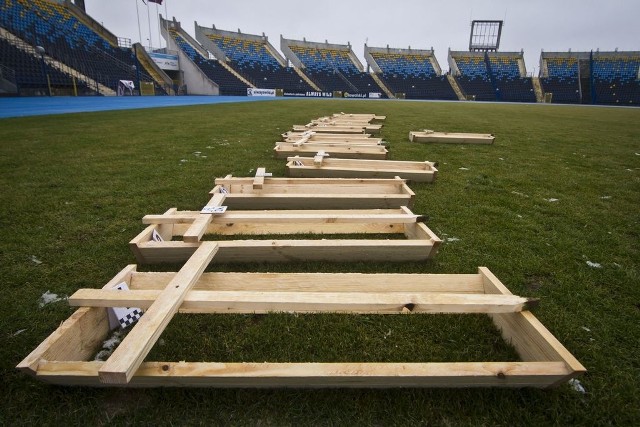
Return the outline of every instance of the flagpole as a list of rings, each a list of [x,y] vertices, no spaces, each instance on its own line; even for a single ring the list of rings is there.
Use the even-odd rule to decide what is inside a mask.
[[[152,34],[150,21],[150,17],[149,6],[148,2],[146,3],[147,7],[148,20],[149,38],[149,49],[151,52],[153,43],[152,40]]]
[[[157,24],[158,32],[158,48],[161,48],[162,43],[161,41],[162,37],[161,36],[161,32],[159,20],[159,12],[158,5],[156,2],[156,16],[155,20]]]
[[[168,20],[169,18],[167,8],[167,4],[168,0],[165,0],[164,4],[165,8],[165,18],[166,26],[167,38],[169,35],[169,25]],[[166,48],[168,51],[168,40],[166,40]]]
[[[138,0],[136,0],[136,7],[137,19],[139,35],[139,40],[141,44],[142,42],[141,32],[140,21],[138,5]]]

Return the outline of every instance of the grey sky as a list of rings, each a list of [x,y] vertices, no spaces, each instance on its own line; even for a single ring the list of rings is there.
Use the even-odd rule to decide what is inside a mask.
[[[500,51],[518,51],[524,48],[527,71],[537,73],[540,51],[572,51],[607,50],[640,50],[640,1],[634,0],[475,0],[438,1],[422,0],[398,0],[394,2],[375,0],[325,0],[321,2],[296,0],[273,0],[269,1],[243,0],[210,1],[202,0],[164,0],[162,7],[150,2],[151,34],[148,25],[147,6],[140,0],[85,0],[88,13],[118,36],[139,40],[136,12],[136,1],[139,11],[143,45],[148,45],[149,34],[155,46],[160,46],[156,10],[165,17],[165,5],[170,18],[175,16],[189,34],[194,35],[194,21],[203,26],[233,31],[240,28],[243,33],[266,34],[273,45],[279,50],[279,38],[281,34],[286,38],[345,44],[350,41],[354,51],[363,63],[363,46],[366,40],[369,46],[433,49],[443,70],[448,70],[447,50],[467,50],[471,19],[505,19]]]

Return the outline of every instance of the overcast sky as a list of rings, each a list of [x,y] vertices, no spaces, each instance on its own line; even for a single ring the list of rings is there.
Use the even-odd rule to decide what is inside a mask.
[[[138,5],[142,44],[160,47],[166,46],[159,39],[157,13],[177,19],[188,33],[194,36],[194,21],[203,26],[233,31],[240,28],[243,33],[266,34],[273,45],[280,51],[280,34],[286,38],[342,44],[351,43],[354,51],[364,64],[363,49],[365,41],[369,46],[426,49],[433,48],[443,71],[448,70],[447,50],[468,50],[470,23],[472,19],[505,19],[500,51],[519,51],[524,48],[527,71],[538,73],[540,50],[554,51],[621,50],[640,50],[640,0],[475,0],[438,1],[422,0],[325,0],[321,1],[285,0],[228,0],[224,1],[190,0],[164,0],[162,7],[150,2],[148,7],[140,0],[85,0],[87,12],[117,36],[130,38],[135,42],[140,40],[136,4]]]

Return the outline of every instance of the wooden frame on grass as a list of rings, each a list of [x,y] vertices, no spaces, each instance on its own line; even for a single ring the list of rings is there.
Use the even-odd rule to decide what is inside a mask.
[[[256,177],[235,177],[229,175],[215,180],[215,187],[210,191],[210,195],[222,194],[224,199],[221,204],[234,209],[364,209],[399,208],[403,206],[412,207],[415,194],[408,186],[405,180],[398,178],[388,179],[290,178],[278,178],[266,177],[262,179],[262,189],[254,186]]]
[[[337,124],[333,125],[329,124],[318,124],[310,123],[306,125],[293,125],[292,130],[295,132],[303,131],[302,132],[311,130],[311,131],[319,133],[332,133],[355,134],[361,134],[366,133],[374,135],[378,135],[381,131],[382,125],[370,124],[364,124],[360,125],[354,124]]]
[[[410,142],[446,143],[484,144],[492,144],[496,137],[492,134],[467,133],[438,132],[426,129],[423,131],[410,131],[409,138]]]
[[[383,145],[354,143],[334,142],[317,142],[295,143],[278,142],[274,149],[275,158],[285,158],[297,155],[313,155],[319,152],[323,152],[331,156],[339,158],[383,160],[388,157],[388,151]]]
[[[336,274],[202,273],[210,257],[217,256],[214,243],[199,248],[199,253],[177,273],[137,273],[135,265],[127,266],[102,289],[81,289],[69,298],[70,305],[81,307],[16,367],[45,382],[61,385],[138,387],[195,387],[258,388],[293,387],[297,388],[488,387],[554,387],[582,373],[586,370],[528,310],[531,300],[514,296],[487,268],[480,267],[477,274]],[[522,360],[513,362],[389,363],[276,363],[168,362],[142,361],[175,313],[266,313],[275,311],[310,313],[324,312],[397,314],[430,313],[486,313],[492,317],[504,339],[512,343]],[[105,362],[90,360],[110,333],[106,306],[149,306],[146,313]],[[129,286],[129,291],[112,290],[113,286],[123,281]],[[170,293],[180,295],[166,302],[162,300]],[[175,292],[176,285],[185,287]],[[156,313],[163,313],[162,322]]]
[[[322,133],[317,133],[312,131],[298,132],[290,131],[282,134],[284,142],[298,142],[304,138],[309,142],[360,142],[364,141],[379,144],[383,142],[382,138],[375,138],[368,134],[356,134]]]
[[[377,160],[348,159],[334,158],[321,156],[309,157],[296,157],[288,157],[286,166],[288,175],[292,177],[321,178],[391,178],[397,176],[408,181],[423,182],[433,182],[436,178],[438,172],[433,162],[424,162]]]
[[[346,262],[357,261],[424,261],[435,256],[442,241],[422,222],[423,217],[413,214],[406,206],[396,209],[342,210],[325,210],[227,211],[222,214],[202,214],[196,211],[179,212],[175,209],[170,209],[162,215],[146,215],[142,221],[149,226],[130,242],[130,247],[139,264],[171,262],[182,262],[190,258],[200,245],[205,234],[258,236],[268,234],[294,235],[299,234],[314,234],[317,239],[240,240],[218,241],[218,252],[214,262],[265,262],[320,261]],[[368,234],[403,235],[404,239],[395,240],[366,238],[336,239],[322,239],[323,234]],[[163,241],[153,240],[154,232],[161,236]]]

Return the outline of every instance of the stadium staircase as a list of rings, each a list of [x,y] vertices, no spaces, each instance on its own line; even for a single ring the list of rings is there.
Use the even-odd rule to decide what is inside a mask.
[[[536,102],[540,103],[544,102],[544,95],[540,81],[541,80],[537,77],[532,77],[532,86],[533,84],[534,91],[536,98]]]
[[[241,81],[249,87],[254,88],[256,88],[256,85],[252,83],[234,69],[228,64],[224,61],[219,61],[219,64],[225,68],[226,68],[228,72],[234,75],[237,79]]]
[[[302,70],[297,67],[294,67],[295,72],[305,81],[316,91],[321,91],[320,87],[315,84]]]
[[[139,63],[148,73],[155,82],[158,85],[163,88],[170,95],[176,95],[173,85],[173,81],[153,60],[143,46],[139,43],[135,43],[133,46],[134,52]]]
[[[394,94],[391,91],[376,73],[370,73],[370,74],[373,79],[384,92],[387,96],[390,100],[391,99],[395,98]]]
[[[500,90],[497,84],[497,80],[493,72],[490,59],[486,51],[484,55],[484,60],[486,67],[488,77],[491,84],[496,95],[496,100],[501,102],[502,96]]]
[[[591,60],[581,59],[579,62],[579,71],[580,93],[581,104],[592,104],[594,100],[592,94],[592,81],[591,64]]]
[[[448,74],[447,73],[447,78],[451,86],[459,100],[466,100],[466,97],[458,83],[452,75]]]

